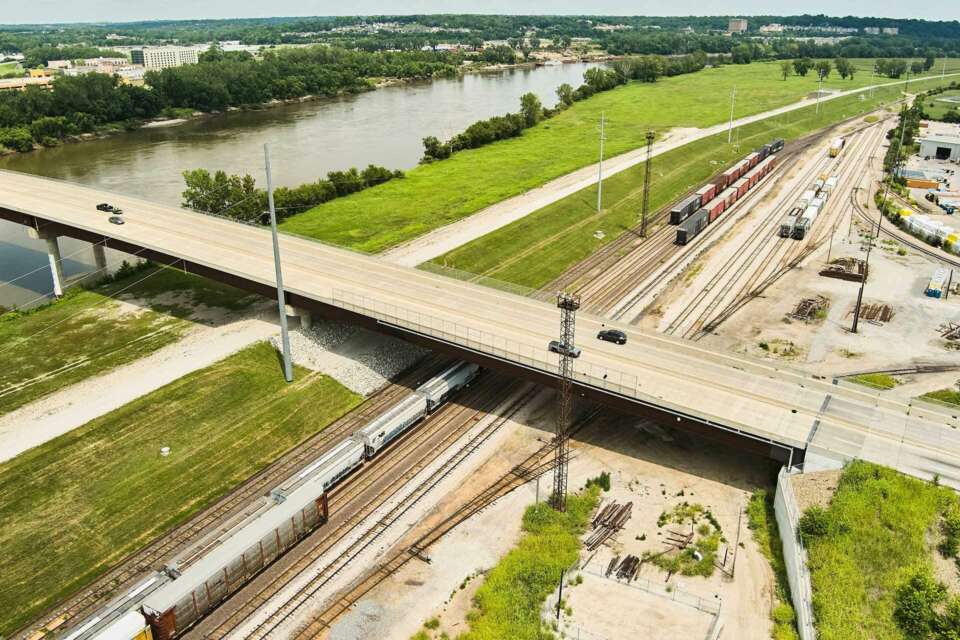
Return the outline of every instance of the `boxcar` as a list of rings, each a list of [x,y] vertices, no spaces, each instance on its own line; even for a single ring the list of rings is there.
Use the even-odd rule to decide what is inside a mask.
[[[732,188],[736,190],[738,200],[746,195],[750,187],[749,179],[742,178],[735,182]]]
[[[705,205],[702,210],[707,211],[708,221],[712,223],[714,221],[726,210],[726,201],[720,197],[716,197]]]
[[[685,245],[698,235],[709,224],[708,215],[706,210],[701,209],[679,225],[677,232],[676,243],[680,245]]]
[[[715,184],[709,183],[696,190],[696,194],[700,197],[700,206],[703,207],[714,198],[717,192],[717,188]]]
[[[670,211],[670,224],[679,224],[697,210],[701,206],[700,194],[696,194],[686,197],[675,207]]]

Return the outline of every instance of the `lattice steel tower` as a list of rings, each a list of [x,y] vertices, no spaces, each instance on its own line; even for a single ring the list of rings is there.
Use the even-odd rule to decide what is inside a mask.
[[[571,420],[573,399],[572,395],[573,357],[575,346],[575,326],[576,312],[580,306],[580,296],[561,292],[557,297],[557,305],[561,312],[561,332],[559,362],[560,385],[559,390],[559,402],[555,443],[555,458],[553,492],[550,500],[557,511],[565,511],[566,506],[569,453],[569,432]]]
[[[655,137],[655,133],[651,130],[646,133],[646,153],[645,170],[642,201],[641,228],[640,232],[641,237],[645,238],[649,203],[649,193],[651,176],[652,160],[652,148]]]

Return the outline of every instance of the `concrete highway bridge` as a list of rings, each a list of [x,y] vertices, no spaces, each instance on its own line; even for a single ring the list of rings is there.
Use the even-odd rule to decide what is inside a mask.
[[[944,483],[960,489],[960,411],[922,403],[882,398],[878,392],[812,376],[769,362],[710,351],[694,343],[647,333],[580,312],[577,323],[578,344],[583,351],[575,366],[575,390],[582,397],[789,464],[805,463],[808,469],[856,457],[880,463],[926,479],[938,475]],[[558,358],[546,346],[560,333],[559,310],[549,303],[406,267],[297,236],[280,236],[286,301],[294,308],[390,334],[491,368],[547,385],[557,385]],[[268,296],[276,296],[272,242],[269,230],[71,184],[10,172],[0,172],[0,218],[24,225],[46,241],[53,265],[58,261],[57,237],[66,236],[97,243]],[[603,325],[623,329],[630,337],[622,347],[595,339]],[[104,201],[123,208],[126,225],[114,225],[95,206]]]

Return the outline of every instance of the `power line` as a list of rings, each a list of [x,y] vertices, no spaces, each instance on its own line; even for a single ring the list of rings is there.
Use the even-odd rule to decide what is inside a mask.
[[[135,281],[108,296],[105,296],[100,300],[58,321],[53,323],[34,333],[12,344],[0,351],[1,355],[21,345],[55,327],[74,318],[83,313],[93,308],[115,299],[116,296],[141,283],[159,273],[163,270],[157,269],[142,278]],[[174,262],[180,262],[183,260],[178,259]],[[164,265],[172,267],[173,263],[169,265]]]
[[[21,308],[28,307],[36,302],[48,299],[51,295],[55,295],[56,291],[57,290],[53,289],[48,292],[41,295],[27,302],[17,305]],[[105,266],[86,273],[85,277],[107,270],[110,266]],[[135,252],[127,254],[128,255],[138,257],[140,253],[146,251],[146,248],[141,248]],[[17,311],[16,308],[0,315],[0,318]],[[50,267],[44,267],[45,270]]]
[[[0,287],[10,285],[37,272],[44,271],[49,269],[49,263],[25,273],[11,280],[0,282]],[[105,244],[107,240],[104,239],[95,243],[91,243],[89,247],[85,247],[65,256],[61,256],[61,261],[72,257],[81,253],[85,253],[89,249],[101,244]]]

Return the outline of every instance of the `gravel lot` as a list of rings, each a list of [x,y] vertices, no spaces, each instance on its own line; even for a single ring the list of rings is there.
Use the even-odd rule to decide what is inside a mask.
[[[316,318],[310,330],[299,328],[290,332],[291,351],[294,362],[298,365],[330,375],[351,390],[366,396],[380,388],[391,378],[410,366],[426,354],[426,350],[399,340],[335,322]],[[271,340],[279,350],[280,344],[279,335]]]

